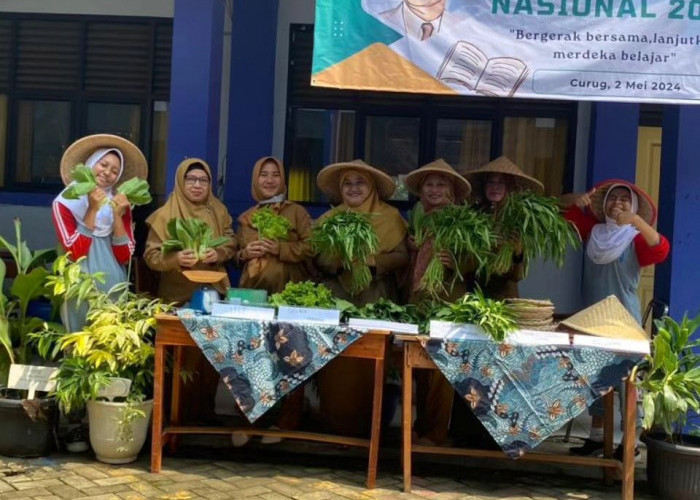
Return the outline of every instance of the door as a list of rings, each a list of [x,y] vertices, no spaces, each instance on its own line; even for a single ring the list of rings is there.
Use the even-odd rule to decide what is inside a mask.
[[[649,194],[653,201],[658,207],[660,171],[662,127],[638,127],[638,140],[636,174],[636,184],[642,189]],[[654,279],[654,266],[647,266],[642,269],[638,293],[643,311],[653,297]],[[645,329],[650,333],[651,324],[645,325]]]

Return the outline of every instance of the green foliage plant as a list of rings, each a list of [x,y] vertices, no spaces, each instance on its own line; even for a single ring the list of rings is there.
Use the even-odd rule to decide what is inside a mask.
[[[643,401],[644,413],[643,428],[648,429],[658,428],[664,431],[669,442],[682,443],[683,429],[686,424],[689,411],[700,412],[700,355],[696,352],[700,346],[700,339],[691,339],[700,326],[700,315],[690,320],[686,313],[679,325],[673,318],[667,316],[655,321],[657,333],[652,342],[652,351],[638,368],[641,376],[636,383],[643,392]],[[635,372],[636,368],[631,379],[636,380]]]
[[[287,240],[289,232],[291,229],[291,222],[286,218],[278,214],[269,206],[265,206],[254,211],[251,217],[252,226],[258,230],[260,239],[283,240]]]
[[[198,259],[202,259],[207,249],[220,246],[230,241],[228,236],[214,237],[213,229],[205,222],[199,219],[193,218],[174,218],[169,221],[167,225],[167,230],[169,239],[163,242],[162,251],[163,254],[184,250],[190,250],[194,251]]]

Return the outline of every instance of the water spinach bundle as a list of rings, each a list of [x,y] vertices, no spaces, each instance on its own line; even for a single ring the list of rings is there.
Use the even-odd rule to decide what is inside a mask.
[[[456,323],[478,325],[497,342],[503,342],[509,332],[516,330],[517,326],[513,317],[504,302],[486,298],[480,289],[466,294],[455,303],[447,304],[434,314],[434,319]]]
[[[369,257],[373,256],[378,252],[379,244],[377,235],[370,221],[371,214],[366,214],[348,210],[336,212],[314,227],[310,240],[316,252],[329,255],[339,259],[343,268],[351,272],[350,294],[355,295],[368,288],[371,282],[371,272],[366,262]]]
[[[428,265],[421,281],[420,288],[434,297],[438,296],[451,290],[456,280],[464,278],[459,271],[459,264],[469,258],[474,259],[478,270],[486,265],[487,259],[495,240],[492,217],[476,210],[466,205],[448,205],[425,216],[423,220],[426,235],[433,238],[433,256]],[[443,251],[448,253],[455,262],[455,272],[452,280],[446,287],[445,278],[445,268],[438,255]]]
[[[71,173],[73,183],[64,191],[63,196],[67,199],[77,199],[90,193],[98,187],[95,175],[92,169],[83,164],[78,164]],[[117,193],[124,194],[131,205],[134,206],[144,205],[150,203],[152,199],[149,190],[149,185],[145,180],[135,177],[133,177],[116,188]]]
[[[291,222],[286,218],[278,214],[270,207],[266,207],[260,208],[253,212],[251,219],[252,226],[258,230],[260,239],[282,240],[286,240],[291,229]]]
[[[516,246],[522,246],[524,270],[527,275],[529,261],[537,257],[553,261],[561,268],[569,247],[579,247],[579,238],[572,226],[561,216],[556,198],[544,196],[526,191],[510,193],[507,197],[503,206],[495,215],[495,225],[500,241],[487,267],[489,274],[505,274],[511,267]]]
[[[214,237],[213,229],[202,220],[194,218],[174,218],[169,221],[167,225],[167,230],[169,239],[163,242],[162,249],[162,253],[167,253],[184,250],[190,250],[194,251],[198,259],[202,259],[207,249],[220,246],[230,241],[228,236]]]

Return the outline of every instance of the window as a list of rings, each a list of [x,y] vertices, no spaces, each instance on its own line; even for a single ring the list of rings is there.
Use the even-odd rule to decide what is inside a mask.
[[[299,201],[325,203],[325,198],[315,188],[315,174],[324,166],[336,161],[360,158],[395,177],[398,189],[393,199],[399,201],[409,199],[400,180],[408,172],[441,157],[461,173],[479,167],[502,154],[506,155],[526,172],[544,183],[547,194],[556,195],[572,188],[573,156],[577,103],[564,101],[501,99],[476,97],[370,92],[313,87],[309,84],[313,44],[313,25],[291,25],[287,101],[288,109],[285,143],[285,162],[289,167],[290,198]]]
[[[172,20],[157,18],[137,18],[19,14],[4,13],[0,22],[0,187],[17,190],[25,189],[55,191],[61,184],[59,172],[60,159],[65,148],[77,138],[94,133],[112,133],[129,139],[141,148],[149,160],[151,181],[155,179],[163,185],[155,190],[163,191],[165,163],[162,149],[167,133],[167,102],[169,98]]]
[[[150,178],[150,183],[152,195],[160,201],[164,201],[166,185],[166,162],[167,146],[168,124],[168,102],[156,101],[153,107],[153,121],[151,141],[151,160],[149,166]]]
[[[21,100],[18,104],[15,182],[22,183],[56,184],[61,182],[58,166],[64,149],[68,146],[70,139],[71,103],[63,101],[37,101]]]

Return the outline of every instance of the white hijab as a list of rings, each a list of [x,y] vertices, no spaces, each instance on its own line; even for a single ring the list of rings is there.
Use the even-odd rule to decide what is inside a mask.
[[[595,264],[607,264],[617,260],[632,242],[634,238],[639,232],[635,227],[630,224],[619,225],[612,219],[605,215],[606,222],[597,224],[593,227],[587,247],[587,255]],[[606,193],[603,203],[603,210],[604,212],[609,193],[615,188],[623,187],[631,192],[631,211],[636,214],[638,211],[638,197],[636,193],[626,185],[618,183],[611,186]]]
[[[113,222],[113,211],[111,206],[107,203],[102,206],[97,213],[95,220],[95,226],[91,233],[96,237],[104,237],[112,234]],[[88,199],[88,195],[82,196],[78,199],[73,200],[64,198],[63,190],[56,200],[68,208],[77,220],[78,224],[90,232],[90,230],[84,223],[84,218],[89,205]],[[120,158],[120,169],[115,183],[117,183],[123,172],[124,166],[124,159],[121,151],[115,148],[104,148],[95,150],[85,162],[86,166],[92,169],[103,157],[109,153],[114,153]],[[114,196],[112,185],[104,189],[108,198],[110,199]]]

